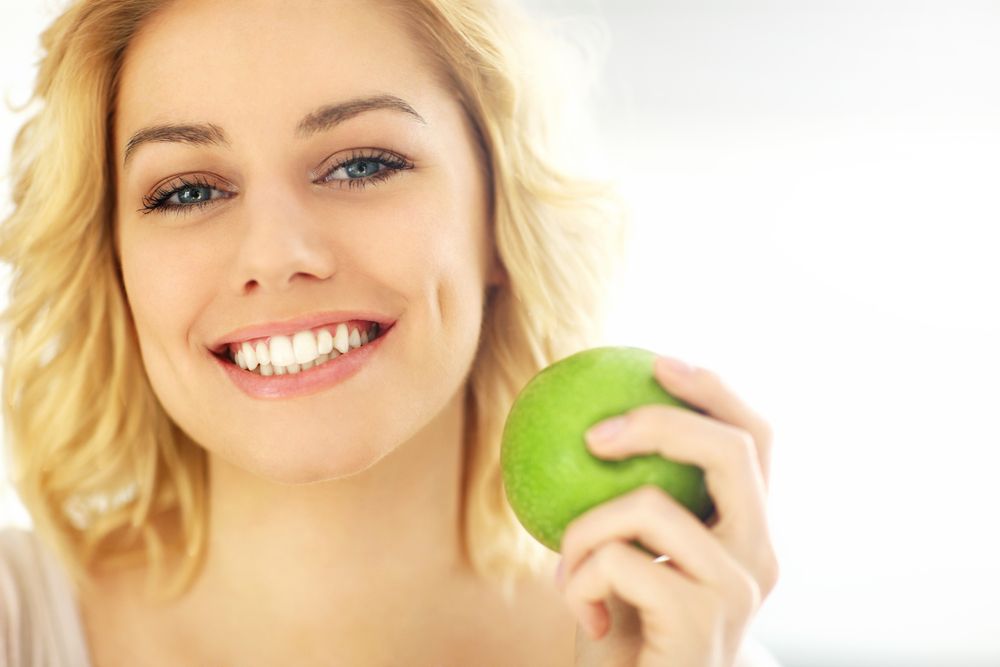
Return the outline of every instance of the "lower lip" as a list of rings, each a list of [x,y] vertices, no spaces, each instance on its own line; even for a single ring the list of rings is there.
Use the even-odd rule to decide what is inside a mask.
[[[210,353],[237,388],[252,398],[259,399],[279,399],[297,397],[316,393],[345,381],[358,373],[369,360],[381,347],[384,340],[394,328],[395,324],[384,330],[376,339],[311,369],[294,374],[274,375],[265,377],[242,369],[237,365]]]

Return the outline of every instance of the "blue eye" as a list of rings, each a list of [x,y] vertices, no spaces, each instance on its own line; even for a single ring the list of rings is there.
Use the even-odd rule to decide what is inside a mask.
[[[190,180],[179,178],[158,189],[153,194],[143,198],[143,206],[140,211],[148,213],[158,210],[172,212],[179,212],[185,209],[199,208],[216,199],[229,198],[232,194],[219,189],[200,178],[194,178]]]
[[[176,199],[176,203],[181,204],[192,204],[210,200],[213,188],[198,186],[193,187],[185,187],[176,191],[169,199]]]
[[[317,183],[337,183],[338,187],[363,188],[367,185],[386,180],[398,172],[414,166],[395,154],[379,149],[357,149],[349,157],[337,162]],[[200,177],[188,179],[182,177],[171,181],[150,195],[143,197],[143,207],[139,210],[144,213],[159,212],[182,213],[210,204],[213,200],[231,198],[236,194],[219,189]]]
[[[323,183],[339,181],[352,188],[364,187],[368,184],[386,180],[398,171],[413,167],[400,157],[386,151],[378,150],[375,154],[369,155],[363,154],[359,151],[354,152],[350,157],[339,162],[321,179]]]

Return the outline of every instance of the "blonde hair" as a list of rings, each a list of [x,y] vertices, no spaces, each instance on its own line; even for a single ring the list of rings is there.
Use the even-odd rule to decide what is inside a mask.
[[[44,52],[32,98],[43,104],[16,135],[12,158],[14,211],[0,226],[0,258],[12,267],[9,307],[4,311],[3,408],[14,484],[41,538],[50,543],[79,585],[88,586],[89,571],[145,561],[150,567],[149,589],[166,598],[183,593],[196,576],[204,552],[207,527],[206,453],[174,424],[157,401],[144,371],[113,245],[115,187],[109,140],[122,57],[132,36],[166,0],[81,0],[71,5],[41,36]],[[505,499],[500,469],[499,446],[504,420],[517,393],[536,372],[554,361],[600,341],[607,298],[624,253],[626,228],[621,203],[610,184],[572,176],[558,157],[559,106],[551,98],[553,80],[541,72],[542,53],[555,53],[552,40],[513,7],[486,0],[416,0],[394,3],[464,107],[479,138],[489,176],[494,239],[509,281],[488,294],[478,352],[467,384],[468,431],[465,438],[464,513],[467,554],[475,571],[501,584],[508,594],[516,577],[539,574],[554,557],[521,527]],[[164,537],[157,526],[169,524],[182,538],[180,567],[164,572]],[[566,57],[549,63],[565,79]]]

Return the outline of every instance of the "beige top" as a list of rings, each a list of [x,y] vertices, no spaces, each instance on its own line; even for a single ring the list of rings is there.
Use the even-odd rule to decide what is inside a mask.
[[[90,667],[89,658],[73,586],[55,557],[30,531],[14,528],[0,529],[0,665],[7,667]]]

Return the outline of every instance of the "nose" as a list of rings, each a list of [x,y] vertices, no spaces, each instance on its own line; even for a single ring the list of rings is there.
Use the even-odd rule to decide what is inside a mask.
[[[231,286],[237,294],[248,294],[261,291],[278,293],[287,291],[298,282],[321,281],[329,278],[337,271],[332,238],[326,231],[330,225],[323,225],[323,220],[306,206],[303,197],[288,186],[275,185],[273,182],[255,189],[249,188],[244,192],[238,238],[233,240],[238,246],[231,272]]]

